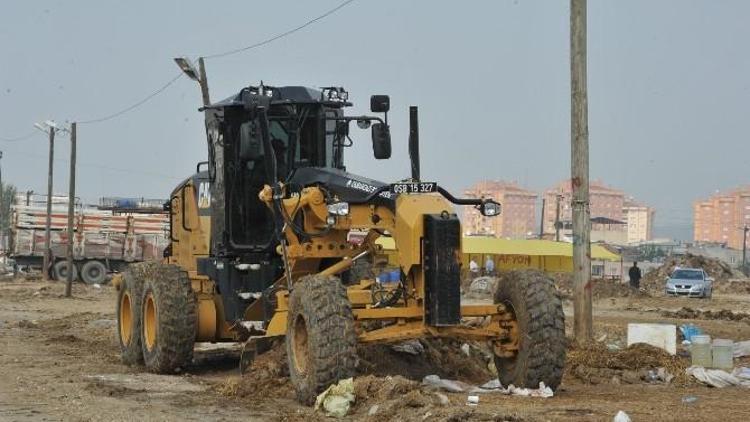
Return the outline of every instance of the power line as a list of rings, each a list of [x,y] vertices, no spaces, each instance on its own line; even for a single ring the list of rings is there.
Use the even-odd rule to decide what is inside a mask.
[[[5,142],[17,142],[25,140],[30,138],[39,133],[36,131],[32,131],[27,134],[22,136],[11,138],[0,137],[0,141]]]
[[[290,35],[315,23],[331,15],[354,1],[355,0],[347,0],[340,4],[336,7],[327,11],[327,12],[312,19],[297,27],[264,40],[251,45],[215,54],[203,56],[206,59],[210,59],[223,57],[246,51],[252,49],[265,45],[284,37]]]
[[[141,100],[121,110],[109,115],[97,118],[86,120],[81,121],[77,121],[78,124],[89,124],[98,123],[113,119],[134,109],[145,103],[162,92],[164,91],[181,77],[184,75],[181,71],[174,77],[160,88],[150,94]]]

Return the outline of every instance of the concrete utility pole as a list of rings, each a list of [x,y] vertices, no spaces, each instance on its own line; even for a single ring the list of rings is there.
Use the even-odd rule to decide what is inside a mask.
[[[2,184],[2,176],[1,165],[0,167],[0,243],[1,241],[0,248],[1,246],[4,252],[6,250],[5,246],[5,242],[7,231],[4,222],[5,213],[4,202],[4,196],[5,190]],[[0,151],[0,159],[2,159],[2,151]]]
[[[593,332],[592,323],[591,260],[590,232],[588,124],[587,85],[587,4],[586,0],[570,0],[570,39],[571,73],[571,162],[573,241],[574,289],[574,336],[578,343],[585,343],[591,341]]]
[[[67,267],[68,269],[65,290],[65,296],[69,298],[72,294],[72,286],[74,271],[73,253],[74,233],[75,188],[75,177],[76,155],[76,133],[77,125],[75,121],[71,125],[71,131],[70,135],[71,139],[69,188],[68,211],[67,221],[68,231],[67,256]]]
[[[561,194],[557,194],[556,197],[556,204],[555,227],[555,241],[559,242],[560,240],[560,230],[561,226],[560,217],[560,202],[562,198]]]
[[[199,70],[199,82],[201,90],[203,105],[206,106],[210,105],[210,101],[208,85],[203,57],[198,58]]]
[[[49,127],[49,151],[48,174],[47,210],[45,228],[45,244],[43,262],[43,278],[48,281],[49,277],[50,261],[51,256],[50,241],[51,212],[52,208],[53,173],[54,143],[55,133],[56,131],[54,127]]]
[[[546,199],[542,197],[541,216],[540,226],[539,233],[539,239],[543,239],[544,231],[545,211]]]
[[[747,263],[746,259],[747,255],[747,242],[748,232],[750,231],[750,227],[746,224],[743,229],[743,240],[742,263],[742,269],[743,273],[747,275]]]

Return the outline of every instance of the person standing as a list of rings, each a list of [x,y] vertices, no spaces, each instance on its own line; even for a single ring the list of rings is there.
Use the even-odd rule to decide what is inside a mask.
[[[473,279],[477,277],[479,272],[479,268],[477,262],[472,258],[469,263],[469,269],[471,278]]]
[[[633,266],[629,270],[629,278],[630,286],[635,289],[639,289],[640,285],[640,281],[642,276],[640,268],[637,266],[637,262],[633,262]]]
[[[494,274],[495,266],[494,262],[489,255],[486,257],[485,266],[485,275],[489,276],[493,276]]]

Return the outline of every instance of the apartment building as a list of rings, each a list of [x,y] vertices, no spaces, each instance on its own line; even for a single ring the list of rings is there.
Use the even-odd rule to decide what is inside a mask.
[[[512,182],[487,180],[478,182],[463,192],[466,197],[484,198],[491,198],[502,204],[502,211],[500,215],[495,217],[484,217],[476,209],[469,207],[464,208],[463,223],[464,235],[492,236],[500,238],[523,239],[534,233],[536,225],[536,208],[537,194],[523,188]]]
[[[694,241],[701,242],[724,244],[732,249],[741,249],[743,245],[744,226],[750,226],[750,186],[744,186],[725,192],[718,192],[706,199],[696,201],[693,206],[694,210]]]

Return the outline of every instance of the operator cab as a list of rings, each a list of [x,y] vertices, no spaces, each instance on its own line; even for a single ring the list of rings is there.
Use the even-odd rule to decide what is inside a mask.
[[[370,116],[344,117],[343,108],[353,105],[348,101],[348,93],[341,87],[327,87],[319,90],[300,86],[272,87],[262,85],[245,87],[236,95],[206,107],[206,123],[209,145],[209,174],[212,184],[212,211],[220,213],[218,224],[212,224],[212,250],[232,254],[250,251],[271,251],[277,243],[274,234],[274,222],[271,210],[257,197],[264,185],[274,185],[275,181],[285,183],[291,191],[298,191],[317,178],[329,183],[331,175],[345,175],[344,152],[352,143],[349,133],[349,123],[354,119],[360,128],[372,128],[376,158],[390,157],[390,139],[386,121]],[[261,129],[260,115],[257,111],[260,107],[264,109],[268,124],[268,132],[273,150],[271,156],[265,150]],[[373,96],[378,109],[387,113],[389,100],[387,96]],[[315,174],[311,181],[310,170],[295,178],[300,169],[314,169]]]

